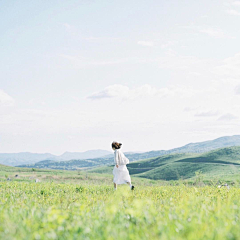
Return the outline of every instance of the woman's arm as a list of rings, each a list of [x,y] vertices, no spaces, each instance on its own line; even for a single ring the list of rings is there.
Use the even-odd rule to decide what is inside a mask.
[[[122,151],[121,153],[121,157],[124,163],[125,164],[129,164],[129,160]]]

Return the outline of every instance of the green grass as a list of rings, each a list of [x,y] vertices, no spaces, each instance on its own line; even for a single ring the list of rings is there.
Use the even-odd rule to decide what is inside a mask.
[[[116,193],[110,185],[93,185],[85,186],[78,184],[64,184],[44,182],[40,183],[10,182],[0,182],[0,239],[107,239],[202,239],[240,239],[239,223],[240,225],[240,188],[230,188],[232,189],[209,187],[198,188],[185,186],[139,187],[132,193],[128,187],[121,186]]]
[[[209,164],[189,163],[177,162],[173,164],[167,164],[161,167],[156,168],[150,171],[148,171],[144,173],[133,175],[136,176],[143,177],[152,179],[157,180],[162,179],[167,180],[190,179],[195,178],[196,176],[196,172],[201,172],[204,178],[209,180],[213,178],[223,179],[221,180],[227,179],[230,177],[233,181],[236,180],[240,180],[240,167],[236,168],[235,166],[225,166],[217,164]]]
[[[240,193],[239,182],[235,182],[235,186],[231,186],[229,190],[224,187],[220,188],[216,187],[217,182],[211,186],[197,187],[191,186],[191,182],[183,180],[177,181],[167,181],[146,179],[142,177],[131,177],[136,189],[132,192],[127,185],[119,186],[117,191],[113,191],[112,180],[112,175],[107,172],[112,171],[112,167],[108,167],[108,171],[96,173],[78,171],[48,170],[9,167],[0,165],[0,239],[30,239],[120,239],[224,239],[240,239],[239,225],[240,221]],[[199,179],[201,184],[201,173],[194,177]],[[35,182],[36,177],[40,182]],[[169,159],[177,159],[176,156]],[[7,181],[8,177],[12,181]],[[17,173],[18,177],[14,178]]]

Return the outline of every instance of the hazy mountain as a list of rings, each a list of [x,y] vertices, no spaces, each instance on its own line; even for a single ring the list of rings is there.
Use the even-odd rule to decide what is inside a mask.
[[[143,153],[124,153],[129,158],[130,162],[157,157],[170,154],[179,153],[201,153],[220,148],[225,147],[240,146],[240,135],[234,136],[223,137],[213,140],[196,143],[191,143],[179,148],[175,148],[170,150],[152,151]],[[21,167],[28,167],[58,169],[65,169],[74,170],[84,168],[89,168],[106,165],[113,164],[113,153],[104,157],[95,158],[81,159],[73,159],[70,161],[56,161],[36,163],[36,164],[21,165]]]
[[[102,150],[88,150],[90,151],[82,152],[66,152],[59,156],[57,157],[59,158],[55,160],[65,160],[80,159],[97,158],[105,156],[110,154],[111,153],[110,151]]]
[[[8,165],[11,166],[15,166],[21,164],[28,164],[33,163],[46,159],[54,159],[56,156],[49,153],[35,153],[25,152],[21,152],[19,153],[0,153],[0,164]]]
[[[110,151],[102,150],[89,150],[91,151],[81,152],[66,152],[59,156],[48,153],[32,153],[28,152],[12,153],[0,153],[0,164],[2,164],[12,166],[20,165],[24,164],[33,164],[40,161],[47,160],[62,161],[74,159],[96,158],[103,157],[111,153]]]
[[[108,165],[112,163],[113,161],[113,159],[98,158],[95,158],[91,159],[81,159],[64,161],[60,161],[46,160],[38,162],[34,164],[19,165],[18,167],[23,167],[47,169],[53,169],[72,170],[77,170],[86,168],[90,168],[103,165]]]
[[[172,152],[176,151],[177,152],[204,152],[219,148],[235,146],[240,146],[240,135],[235,135],[233,136],[227,136],[218,138],[214,140],[204,141],[205,142],[191,143],[186,145],[180,148],[176,148],[172,150]]]
[[[153,158],[154,157],[170,154],[175,153],[201,153],[210,151],[216,149],[225,147],[240,146],[240,135],[235,135],[233,136],[229,136],[221,137],[213,140],[203,141],[205,142],[190,143],[182,147],[172,149],[168,150],[153,151],[142,153],[138,153],[129,155],[129,156],[133,161],[141,159]]]

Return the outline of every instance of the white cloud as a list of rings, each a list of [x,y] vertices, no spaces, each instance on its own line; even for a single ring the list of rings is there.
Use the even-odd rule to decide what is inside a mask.
[[[235,88],[235,94],[240,95],[240,85],[237,85]]]
[[[35,99],[30,99],[29,101],[29,105],[46,105],[46,102],[41,100]]]
[[[15,103],[14,99],[2,90],[0,88],[0,107],[1,105],[4,106],[10,106],[14,105],[14,101]]]
[[[155,46],[154,45],[153,41],[138,41],[137,44],[144,46],[151,47]]]
[[[185,26],[180,26],[180,28],[191,29],[194,31],[204,34],[205,34],[211,37],[218,38],[233,38],[232,36],[228,36],[223,30],[218,27],[205,25],[204,26],[200,26],[192,24],[191,25]]]
[[[129,91],[130,91],[128,87],[122,85],[114,84],[116,85],[109,86],[107,87],[103,90],[99,92],[94,93],[87,98],[96,99],[109,98],[120,97],[124,98],[124,97],[129,95]]]
[[[190,112],[194,111],[198,109],[198,107],[185,107],[184,110],[186,112]]]
[[[67,30],[71,30],[73,27],[67,23],[64,23],[63,25]]]
[[[199,112],[194,115],[197,117],[211,117],[219,115],[219,112],[215,110],[209,110],[211,111]]]
[[[172,51],[169,49],[167,53],[166,52],[167,56],[163,57],[159,57],[157,60],[158,63],[160,68],[170,69],[179,70],[184,70],[188,72],[188,74],[194,75],[199,78],[200,74],[198,73],[205,73],[211,69],[214,64],[215,67],[216,62],[210,59],[201,59],[195,56],[181,55],[177,54],[176,52]]]
[[[230,121],[238,119],[238,117],[232,114],[228,113],[226,114],[224,114],[218,118],[218,121]]]
[[[172,40],[173,41],[168,41],[168,42],[161,45],[161,48],[165,49],[166,48],[177,45],[178,43],[178,41]]]
[[[136,88],[132,89],[126,86],[118,84],[117,84],[106,87],[104,90],[94,93],[87,97],[87,98],[91,99],[95,99],[114,98],[129,99],[133,99],[141,97],[160,97],[160,98],[169,96],[173,96],[177,95],[181,98],[185,98],[193,96],[194,94],[198,92],[198,90],[194,90],[189,88],[184,87],[184,88],[174,86],[167,88],[160,88],[158,89],[147,84],[141,86]]]
[[[201,33],[203,33],[209,35],[211,37],[218,38],[222,38],[226,37],[225,33],[223,32],[224,31],[218,28],[214,28],[210,27],[202,28],[200,26],[199,31]]]
[[[229,57],[223,60],[221,64],[213,69],[212,72],[222,77],[229,77],[235,79],[240,79],[240,53],[238,53],[233,56],[234,57]]]
[[[113,98],[117,97],[118,98],[127,99],[131,99],[139,97],[148,96],[154,96],[158,95],[165,96],[170,94],[170,91],[166,88],[158,89],[154,88],[147,84],[131,90],[129,87],[118,84],[117,84],[106,87],[104,90],[96,93],[94,93],[87,98],[94,99]]]
[[[239,6],[240,6],[240,1],[234,1],[233,0],[232,5]]]
[[[240,16],[240,12],[233,9],[228,10],[226,11],[229,15]]]

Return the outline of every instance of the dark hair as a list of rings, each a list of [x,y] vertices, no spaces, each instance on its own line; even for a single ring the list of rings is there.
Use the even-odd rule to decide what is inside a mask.
[[[121,148],[122,143],[114,142],[112,142],[112,148],[119,149]]]

